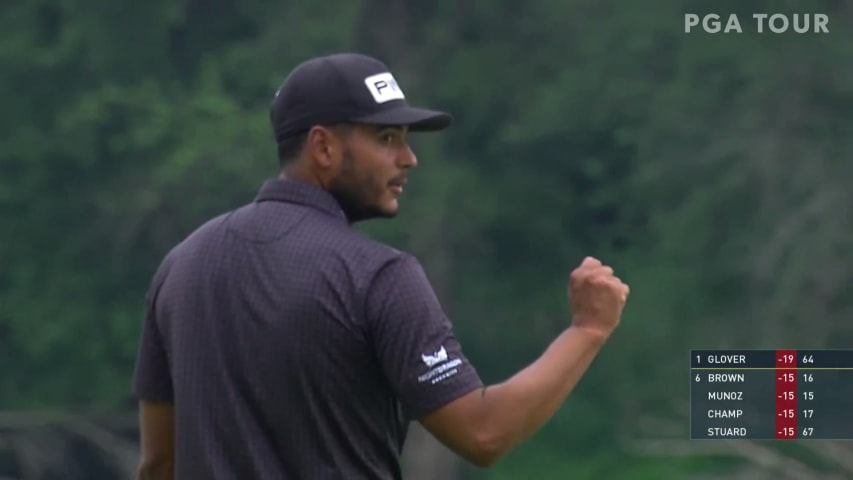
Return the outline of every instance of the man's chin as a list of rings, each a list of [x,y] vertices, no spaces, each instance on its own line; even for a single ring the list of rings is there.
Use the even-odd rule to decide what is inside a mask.
[[[391,219],[396,217],[398,213],[398,208],[396,205],[392,209],[391,207],[383,208],[379,211],[377,216],[381,218]]]
[[[351,223],[361,222],[376,219],[392,219],[396,217],[398,212],[398,207],[396,201],[391,205],[374,206],[373,208],[368,208],[360,209],[356,212],[350,211],[347,217]]]

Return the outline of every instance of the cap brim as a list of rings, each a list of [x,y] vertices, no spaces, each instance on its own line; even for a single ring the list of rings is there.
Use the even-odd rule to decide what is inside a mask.
[[[397,108],[391,109],[366,116],[352,119],[353,122],[372,125],[403,126],[408,126],[410,131],[421,132],[431,132],[443,130],[450,126],[452,119],[450,115],[444,112],[405,106]]]

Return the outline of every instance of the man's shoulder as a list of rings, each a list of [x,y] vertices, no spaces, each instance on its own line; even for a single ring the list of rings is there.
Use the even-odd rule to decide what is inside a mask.
[[[389,259],[407,254],[354,228],[347,223],[337,218],[317,212],[311,211],[304,216],[298,227],[293,229],[290,240],[302,243],[329,253],[334,253],[344,257],[355,259],[372,258],[384,258]]]
[[[320,249],[320,256],[327,259],[334,258],[354,269],[361,278],[369,281],[382,271],[395,270],[387,267],[400,267],[404,269],[419,268],[420,264],[416,257],[410,252],[396,247],[372,237],[365,233],[347,226],[343,226],[324,236],[318,236],[314,248]]]
[[[198,226],[188,234],[170,247],[166,252],[159,265],[155,276],[163,276],[177,260],[186,257],[188,253],[194,251],[197,243],[208,237],[222,226],[226,220],[233,212],[233,210],[218,215],[209,219]]]
[[[359,263],[372,266],[375,268],[381,268],[381,266],[411,256],[408,252],[392,246],[356,230],[349,228],[342,233],[337,242],[332,242],[341,255]]]
[[[164,261],[179,257],[187,252],[195,249],[201,241],[203,244],[210,236],[222,231],[229,216],[230,216],[236,211],[232,210],[220,214],[205,221],[199,225],[171,248],[164,259]]]

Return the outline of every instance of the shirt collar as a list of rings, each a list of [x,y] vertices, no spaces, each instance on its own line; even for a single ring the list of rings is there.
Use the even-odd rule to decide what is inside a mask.
[[[346,216],[335,198],[330,193],[313,183],[292,179],[273,178],[264,182],[256,197],[254,202],[274,201],[298,204],[312,208],[346,221]]]

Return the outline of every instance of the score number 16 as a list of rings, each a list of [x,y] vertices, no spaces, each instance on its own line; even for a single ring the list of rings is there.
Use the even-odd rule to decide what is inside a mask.
[[[786,373],[782,373],[778,380],[788,383],[793,383],[795,380],[795,374],[791,372]],[[802,378],[803,382],[808,383],[813,383],[813,374],[809,373],[803,373]]]

